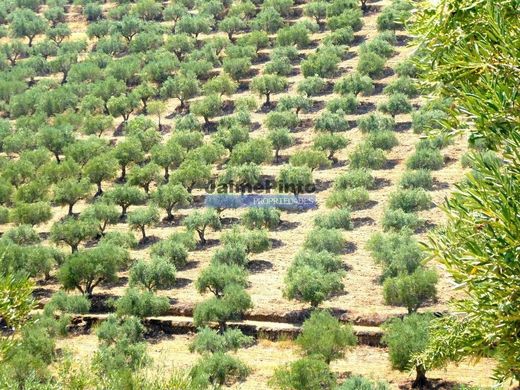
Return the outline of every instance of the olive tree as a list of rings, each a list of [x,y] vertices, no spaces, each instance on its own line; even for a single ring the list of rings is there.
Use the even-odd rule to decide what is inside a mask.
[[[93,158],[86,163],[83,170],[85,176],[89,179],[92,184],[96,184],[97,190],[95,196],[99,196],[103,194],[102,183],[103,181],[107,181],[112,179],[116,176],[117,172],[118,164],[117,160],[113,156],[100,155]]]
[[[108,99],[107,104],[107,108],[110,114],[115,118],[121,116],[123,119],[123,125],[126,125],[131,114],[138,106],[139,100],[136,94],[129,93],[131,94],[122,94],[118,96],[113,96]]]
[[[120,206],[122,210],[121,213],[120,218],[125,218],[127,210],[129,206],[142,204],[146,199],[146,194],[136,186],[132,186],[128,184],[123,185],[116,185],[109,191],[105,195],[105,197],[114,203]]]
[[[141,232],[142,236],[141,242],[145,242],[147,239],[146,232],[146,228],[155,224],[159,222],[159,214],[157,208],[150,206],[145,208],[141,208],[131,212],[128,215],[128,223],[131,228],[135,230],[139,230]]]
[[[222,106],[222,102],[220,96],[216,94],[211,94],[199,100],[193,102],[190,107],[190,112],[198,116],[202,116],[206,124],[210,124],[210,118],[217,116],[221,113]]]
[[[194,97],[198,94],[200,89],[198,80],[193,73],[186,74],[182,73],[177,74],[177,75],[170,77],[162,84],[160,93],[163,98],[177,98],[180,102],[180,108],[184,110],[186,101]]]
[[[38,134],[38,138],[39,144],[47,149],[54,154],[57,162],[61,162],[60,157],[64,149],[74,141],[74,136],[72,131],[72,127],[68,125],[62,125],[60,126],[44,126],[39,130]]]
[[[290,158],[289,161],[291,165],[296,167],[305,166],[309,168],[312,172],[318,168],[323,168],[330,167],[331,163],[327,157],[324,152],[316,150],[303,150],[295,152]]]
[[[220,218],[215,210],[211,209],[207,209],[201,212],[197,211],[192,213],[184,219],[183,223],[188,230],[196,231],[199,237],[201,245],[206,245],[205,233],[207,228],[211,228],[215,230],[220,230],[221,226]]]
[[[298,194],[314,188],[314,182],[310,168],[305,166],[297,167],[290,166],[281,168],[279,175],[277,179],[277,185],[279,190],[285,192],[289,191],[296,195]]]
[[[178,207],[187,206],[191,203],[192,197],[188,191],[180,184],[169,183],[159,186],[152,196],[152,197],[158,206],[166,210],[167,214],[166,220],[171,221],[175,218],[174,217],[172,212],[174,208]]]
[[[321,357],[328,365],[333,360],[343,357],[345,349],[356,345],[357,340],[351,325],[343,325],[326,310],[314,311],[308,319],[303,324],[301,333],[296,340],[296,342],[306,355],[310,356]]]
[[[140,167],[137,165],[133,167],[129,173],[129,179],[128,181],[130,185],[135,185],[143,188],[146,194],[148,194],[150,190],[150,186],[152,182],[159,183],[162,178],[160,171],[160,166],[154,163],[155,162],[151,162]]]
[[[104,235],[108,225],[117,223],[120,215],[116,208],[114,204],[107,201],[103,199],[101,199],[92,204],[85,209],[82,213],[80,218],[92,219],[97,221],[99,225],[98,230],[101,235]]]
[[[151,292],[160,289],[165,289],[172,288],[175,282],[175,267],[167,260],[161,257],[152,257],[151,261],[147,262],[141,260],[137,262],[131,267],[129,280],[130,282],[130,286],[142,286]]]
[[[309,302],[313,308],[317,307],[325,300],[335,293],[342,291],[344,287],[342,281],[343,274],[338,272],[326,272],[322,269],[307,265],[290,268],[285,280],[286,287],[283,295],[290,299],[297,299],[305,302]]]
[[[194,314],[194,319],[196,326],[205,325],[211,322],[216,322],[219,326],[219,331],[221,335],[227,330],[227,322],[234,319],[239,319],[243,313],[252,307],[251,299],[243,287],[237,284],[229,284],[223,289],[221,297],[216,296],[200,303],[195,307]]]
[[[181,184],[191,193],[192,189],[197,185],[201,185],[205,183],[210,179],[211,175],[211,170],[210,166],[203,161],[196,159],[190,159],[183,162],[175,172],[172,176],[172,182]]]
[[[264,75],[258,76],[252,79],[250,88],[254,91],[261,95],[265,95],[266,99],[265,104],[268,105],[270,104],[270,100],[271,94],[275,93],[279,93],[283,91],[287,86],[287,80],[281,76],[273,75]]]
[[[411,112],[412,108],[408,98],[405,94],[401,93],[394,93],[389,96],[387,101],[380,104],[378,108],[381,112],[389,114],[394,118],[398,114],[403,114]]]
[[[291,134],[289,129],[285,128],[276,128],[269,131],[268,138],[273,146],[275,153],[275,157],[276,161],[279,161],[279,153],[281,149],[287,148],[293,144],[294,140]]]
[[[238,87],[238,83],[234,80],[226,73],[222,73],[206,82],[203,87],[205,94],[211,94],[215,93],[221,96],[225,95],[230,96],[235,93]]]
[[[390,305],[402,306],[406,307],[409,313],[416,312],[420,306],[427,302],[436,298],[436,285],[438,278],[437,273],[433,270],[424,269],[419,266],[412,274],[402,274],[395,277],[386,279],[383,286],[383,294],[386,303]]]
[[[92,298],[94,288],[102,282],[113,282],[117,280],[117,272],[121,266],[117,257],[118,252],[106,245],[93,248],[77,251],[67,257],[65,261],[58,271],[58,278],[66,290],[76,289],[89,298]]]
[[[90,192],[92,187],[90,182],[86,179],[79,180],[75,179],[67,179],[69,180],[62,181],[57,184],[54,189],[54,201],[59,204],[68,206],[68,216],[73,215],[73,206],[81,199],[87,197]]]
[[[331,371],[329,365],[320,358],[312,357],[306,357],[297,360],[283,367],[276,369],[274,375],[270,381],[270,385],[281,390],[289,390],[323,389],[333,389],[338,384],[335,376]]]
[[[45,20],[33,11],[26,8],[17,8],[10,16],[10,27],[14,36],[17,37],[28,37],[28,45],[30,48],[36,35],[44,33],[48,26]]]
[[[239,31],[244,29],[246,27],[246,23],[240,17],[236,16],[228,16],[220,21],[218,25],[218,29],[223,32],[227,33],[228,39],[233,42],[234,40],[233,34]]]
[[[129,164],[134,163],[138,163],[144,160],[144,154],[141,143],[140,144],[139,140],[133,137],[127,137],[122,141],[116,144],[116,145],[112,150],[113,155],[119,163],[121,170],[121,174],[119,178],[120,181],[126,181],[126,170]]]
[[[51,219],[52,215],[52,211],[49,203],[45,201],[40,201],[33,203],[17,202],[15,206],[10,213],[10,220],[19,225],[23,224],[27,224],[33,226],[47,221]]]
[[[415,368],[416,372],[416,377],[412,385],[413,388],[424,388],[428,383],[426,376],[427,367],[413,357],[425,351],[429,338],[429,327],[433,316],[430,314],[412,314],[401,318],[396,318],[389,321],[383,325],[385,333],[381,341],[389,347],[389,357],[392,367],[401,371],[408,371]]]
[[[327,158],[332,161],[338,160],[334,156],[336,152],[345,148],[349,144],[349,140],[345,137],[338,134],[333,134],[326,133],[317,135],[314,139],[313,147],[318,150],[325,152],[328,152]]]
[[[98,232],[98,226],[96,220],[86,219],[76,219],[72,217],[67,217],[62,221],[54,223],[51,228],[50,235],[51,241],[58,243],[62,242],[70,246],[72,252],[76,252],[80,243],[95,236]]]

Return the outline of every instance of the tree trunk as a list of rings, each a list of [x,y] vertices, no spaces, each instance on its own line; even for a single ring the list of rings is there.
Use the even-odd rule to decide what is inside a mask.
[[[365,13],[368,11],[367,3],[367,0],[361,0],[361,8],[364,14]]]
[[[74,204],[69,204],[68,207],[68,215],[71,216],[73,215],[73,208]]]
[[[146,242],[145,241],[147,237],[146,238],[145,228],[146,227],[142,226],[140,228],[142,235],[142,242]]]
[[[270,93],[266,93],[266,100],[265,104],[268,105],[270,104]]]
[[[172,211],[173,207],[170,207],[166,209],[167,213],[167,217],[166,220],[169,221],[173,221],[174,217],[172,213]]]
[[[165,173],[164,174],[164,179],[167,184],[169,181],[169,168],[167,165],[164,169]]]
[[[80,243],[73,243],[75,244],[70,244],[71,248],[71,252],[73,253],[77,252],[79,244]]]
[[[95,195],[95,197],[98,197],[103,194],[102,185],[101,187],[101,182],[98,182],[97,185],[97,191]]]
[[[206,244],[206,240],[204,236],[204,230],[197,230],[197,234],[198,233],[201,244],[204,245]]]
[[[125,181],[126,177],[126,164],[125,164],[121,166],[121,174],[120,179],[121,181]]]
[[[219,321],[219,334],[221,334],[221,335],[226,331],[227,327],[227,325],[225,321]]]
[[[416,378],[412,384],[412,388],[417,388],[421,389],[426,387],[428,383],[426,376],[426,371],[422,365],[418,365],[420,366],[416,366]]]
[[[121,206],[122,208],[122,212],[120,216],[120,219],[124,219],[125,215],[126,217],[127,207],[128,209],[129,205],[123,205]]]
[[[275,161],[278,162],[279,162],[279,149],[276,149],[275,152]]]
[[[62,163],[61,162],[59,155],[59,153],[57,152],[55,152],[54,155],[58,164]]]
[[[84,295],[86,295],[89,300],[91,300],[93,296],[93,290],[94,286],[89,284],[89,285],[86,286]]]

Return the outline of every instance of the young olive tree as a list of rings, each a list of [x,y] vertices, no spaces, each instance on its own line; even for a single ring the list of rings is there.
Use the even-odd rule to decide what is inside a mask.
[[[68,179],[68,180],[60,182],[55,186],[54,191],[54,201],[59,204],[68,206],[68,215],[71,216],[73,215],[73,207],[78,201],[87,197],[91,191],[92,187],[90,182],[86,179],[79,180],[75,179]]]
[[[159,215],[158,211],[155,207],[151,206],[149,207],[143,208],[133,211],[128,214],[128,223],[131,228],[135,230],[139,230],[141,232],[142,236],[141,242],[145,242],[147,240],[146,231],[146,227],[150,227],[159,222]]]
[[[352,326],[348,325],[343,325],[326,310],[314,311],[308,319],[303,324],[301,333],[295,341],[307,356],[313,356],[322,358],[328,365],[333,360],[343,357],[345,349],[357,345],[357,338],[354,333]]]
[[[117,272],[120,267],[120,260],[118,257],[119,252],[113,250],[109,245],[102,245],[95,248],[77,251],[70,255],[59,269],[58,278],[66,290],[71,290],[76,289],[89,298],[92,298],[94,288],[102,282],[113,282],[117,280]]]
[[[192,197],[190,193],[180,184],[169,183],[159,186],[152,196],[152,197],[158,206],[166,210],[167,214],[166,220],[171,221],[175,218],[174,217],[172,212],[174,208],[178,207],[187,206],[191,203]]]
[[[265,104],[268,105],[270,104],[270,100],[271,94],[275,93],[279,93],[283,91],[287,86],[287,80],[281,76],[273,75],[261,75],[263,76],[258,76],[252,79],[251,84],[251,89],[256,92],[260,95],[265,95],[266,99]]]
[[[199,237],[201,245],[206,245],[205,233],[207,228],[209,227],[215,230],[220,230],[221,226],[220,218],[215,210],[211,209],[207,209],[201,212],[199,211],[195,211],[185,218],[183,222],[187,229],[194,231],[196,231]]]
[[[287,148],[293,144],[294,140],[289,129],[281,127],[283,128],[276,128],[270,131],[268,135],[268,139],[269,139],[275,151],[275,159],[278,163],[280,157],[279,154],[280,150]]]
[[[62,242],[70,246],[72,252],[76,252],[81,242],[94,237],[98,232],[98,226],[96,220],[86,219],[76,219],[72,217],[67,217],[62,221],[54,223],[50,232],[51,241],[58,243]]]
[[[138,205],[144,203],[146,199],[146,194],[136,186],[132,186],[128,184],[123,185],[118,185],[113,187],[110,191],[105,194],[106,198],[112,202],[120,206],[122,211],[120,217],[121,219],[125,217],[127,212],[128,207],[132,205]]]
[[[433,316],[430,314],[412,314],[401,318],[392,319],[383,325],[385,333],[381,341],[389,347],[389,357],[392,367],[401,371],[407,371],[413,368],[416,370],[416,377],[412,385],[413,388],[424,388],[428,383],[426,376],[427,367],[419,361],[413,358],[425,350],[429,339],[429,328]]]
[[[153,257],[150,262],[146,262],[141,260],[135,263],[130,270],[130,286],[141,286],[151,292],[152,292],[158,289],[167,289],[172,288],[175,282],[175,267],[166,259],[159,257]]]

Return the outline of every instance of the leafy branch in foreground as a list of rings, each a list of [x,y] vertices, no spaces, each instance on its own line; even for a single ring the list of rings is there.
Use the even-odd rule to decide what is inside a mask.
[[[431,234],[427,247],[431,257],[444,265],[455,281],[464,291],[463,298],[455,300],[455,309],[460,315],[444,318],[432,324],[431,341],[420,358],[426,367],[442,366],[451,361],[459,361],[468,356],[478,357],[493,356],[498,362],[494,373],[498,381],[520,380],[520,322],[517,317],[520,310],[520,254],[518,250],[520,199],[520,145],[518,99],[518,80],[520,76],[519,36],[520,32],[518,2],[509,0],[472,2],[468,0],[442,0],[434,4],[425,4],[416,14],[413,26],[421,54],[417,59],[417,66],[425,71],[424,81],[432,86],[440,96],[454,99],[446,122],[450,133],[458,131],[468,123],[471,129],[470,145],[483,145],[497,153],[506,164],[499,164],[484,158],[479,150],[470,157],[473,170],[444,206],[448,219],[446,226]]]

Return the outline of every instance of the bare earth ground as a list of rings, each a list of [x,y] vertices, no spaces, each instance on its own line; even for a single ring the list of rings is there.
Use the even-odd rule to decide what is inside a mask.
[[[373,313],[392,314],[404,313],[405,309],[383,305],[382,296],[382,286],[377,282],[381,270],[372,260],[366,248],[366,242],[374,232],[381,231],[381,220],[389,195],[395,190],[405,168],[406,159],[411,155],[420,137],[410,130],[411,115],[397,115],[396,120],[399,145],[387,154],[389,163],[387,168],[372,172],[383,184],[377,189],[369,191],[372,207],[352,213],[356,229],[343,233],[349,244],[342,257],[349,270],[344,280],[345,292],[324,303],[323,307],[333,307],[347,310],[355,316]],[[349,146],[337,154],[339,162],[329,169],[317,170],[313,174],[319,185],[317,194],[319,209],[296,213],[282,212],[283,224],[269,235],[274,244],[271,250],[251,256],[252,262],[249,290],[255,306],[251,313],[279,314],[302,309],[306,306],[283,298],[284,276],[296,252],[302,247],[308,232],[312,229],[314,218],[327,210],[324,203],[331,191],[335,179],[348,168],[348,155],[363,138],[361,132],[355,127],[346,134],[350,141]],[[178,288],[159,292],[178,304],[192,305],[205,299],[195,291],[194,282],[202,269],[207,266],[218,245],[218,240],[222,232],[209,231],[207,236],[211,243],[205,248],[190,253],[190,263],[187,269],[177,271]],[[466,146],[466,139],[461,139],[442,151],[448,161],[443,169],[433,173],[438,185],[431,195],[435,205],[440,204],[449,193],[453,184],[459,181],[464,172],[458,161]],[[312,113],[299,115],[310,124],[294,133],[296,144],[280,153],[284,162],[294,151],[311,147],[315,133],[312,126],[313,121],[324,109]],[[147,230],[148,234],[160,239],[166,239],[172,232],[185,230],[179,220],[191,212],[191,208],[178,211],[174,224],[168,225],[164,224]],[[356,35],[358,42],[369,40],[377,34],[376,24],[377,12],[370,12],[364,19],[364,27]],[[358,60],[359,43],[348,50],[348,59],[340,63],[340,73],[333,79],[329,79],[333,83],[355,68]],[[447,277],[442,277],[439,284],[439,301],[430,306],[430,310],[443,310],[453,293]],[[118,296],[123,294],[128,274],[122,272],[120,284],[100,287],[94,293]],[[396,47],[397,54],[386,62],[389,70],[408,56],[412,49],[404,45]],[[366,97],[359,97],[360,102],[370,111],[374,111],[379,103],[387,98],[379,93]],[[442,222],[442,214],[437,207],[420,213],[431,226]],[[48,232],[53,223],[65,215],[65,208],[55,207],[54,218],[46,224],[39,226],[39,230],[44,233]],[[75,33],[74,38],[84,37],[85,23],[78,21],[82,17],[77,15],[73,17],[72,28]],[[275,177],[283,164],[262,166],[263,175]],[[295,93],[297,83],[304,78],[298,71],[295,76],[290,76],[288,94]],[[222,215],[232,221],[237,221],[244,210],[225,210]],[[133,258],[149,258],[149,246],[133,251]],[[252,115],[252,121],[262,125],[267,115],[260,109]],[[396,77],[390,70],[387,76],[375,81],[381,88]],[[52,281],[42,286],[43,293],[57,290],[60,286]],[[322,104],[338,95],[331,94],[312,98]],[[173,112],[178,104],[178,100],[170,99],[166,114]],[[265,136],[267,131],[263,126],[252,133],[252,137]],[[374,11],[389,4],[388,0],[373,2]],[[129,227],[125,224],[119,224],[108,229],[126,231]],[[365,114],[365,110],[361,113],[347,116],[349,121],[354,121]],[[317,43],[327,33],[315,33],[312,38]],[[82,201],[75,206],[75,212],[81,212],[86,205]],[[173,125],[173,119],[162,118],[162,124]],[[232,99],[251,94],[247,91],[234,95]],[[425,97],[412,100],[416,107]],[[203,195],[205,190],[194,190],[194,195]],[[261,70],[263,63],[252,67]],[[2,230],[7,230],[11,226],[3,225]],[[120,141],[123,137],[108,137]],[[264,101],[258,96],[259,106]],[[273,96],[275,101],[283,94]],[[301,51],[313,52],[314,48]],[[261,52],[270,54],[270,49]],[[404,37],[403,33],[398,32],[398,36]],[[107,183],[105,189],[111,186]]]
[[[249,348],[240,350],[236,355],[248,364],[252,372],[245,382],[235,384],[230,388],[246,390],[261,390],[269,388],[267,384],[275,369],[281,365],[295,360],[299,357],[295,345],[289,341],[281,341],[273,342],[265,340],[260,340],[257,344]],[[353,375],[362,375],[372,379],[389,381],[392,388],[407,387],[413,378],[413,374],[397,372],[390,367],[387,353],[385,349],[364,346],[360,346],[348,352],[344,358],[332,362],[331,368],[339,376],[343,378]],[[150,370],[166,374],[174,369],[189,369],[198,359],[197,355],[189,352],[188,345],[194,336],[188,335],[177,335],[173,337],[168,337],[150,345],[148,350],[154,362]],[[493,363],[490,359],[484,359],[476,364],[463,363],[458,366],[452,365],[448,366],[446,370],[436,370],[429,373],[428,377],[443,388],[449,388],[454,383],[483,386],[490,386],[494,383],[488,379],[492,373]],[[95,336],[86,335],[60,341],[60,346],[73,353],[74,357],[84,365],[84,359],[90,359],[97,348],[97,340]],[[436,382],[440,377],[442,381]]]
[[[385,185],[369,192],[373,207],[353,212],[355,229],[344,233],[351,249],[341,256],[350,269],[344,280],[345,293],[329,300],[322,306],[345,309],[355,315],[369,315],[374,313],[395,314],[405,313],[405,309],[383,305],[381,287],[377,281],[381,271],[374,263],[365,247],[367,241],[373,233],[381,231],[381,220],[389,195],[397,188],[397,184],[405,169],[405,161],[413,152],[419,137],[410,130],[411,115],[397,115],[399,145],[386,154],[390,163],[386,169],[374,171],[374,175]],[[315,171],[314,176],[323,189],[316,194],[320,208],[301,213],[282,213],[282,226],[269,234],[275,245],[271,250],[251,257],[261,270],[251,270],[249,292],[255,305],[252,313],[279,314],[304,308],[302,304],[283,298],[284,276],[295,254],[302,246],[316,216],[326,211],[325,202],[335,179],[348,168],[348,155],[364,137],[356,127],[346,133],[352,143],[337,155],[339,162],[329,169]],[[237,352],[252,368],[253,372],[246,382],[234,386],[238,389],[264,389],[275,367],[297,358],[297,351],[289,341],[271,342],[259,339],[258,345]],[[348,353],[345,358],[332,363],[333,370],[342,375],[353,373],[390,381],[395,386],[410,379],[407,373],[399,373],[390,369],[385,349],[361,346]],[[206,298],[195,291],[194,282],[203,268],[207,266],[217,246],[221,232],[209,231],[206,237],[213,243],[206,248],[190,253],[190,266],[177,272],[178,288],[158,293],[170,297],[175,304],[194,304]],[[188,351],[188,343],[192,335],[164,337],[148,347],[154,360],[154,369],[161,371],[172,367],[187,368],[195,362],[198,356]],[[447,163],[443,169],[433,173],[438,184],[436,189],[430,193],[436,206],[441,204],[464,173],[459,161],[466,148],[466,139],[460,138],[452,145],[443,150]],[[462,364],[458,367],[450,366],[447,371],[433,371],[429,377],[478,385],[491,385],[489,378],[493,365],[491,361],[485,360],[476,365]],[[84,335],[59,341],[60,345],[72,351],[76,358],[91,357],[97,346],[96,336]],[[294,151],[311,147],[314,132],[311,124],[295,133],[296,145],[281,152],[285,162]],[[428,310],[444,310],[448,301],[454,294],[451,283],[441,269],[442,276],[438,287],[438,302],[428,307]],[[161,239],[167,238],[172,232],[184,230],[179,221],[193,210],[185,209],[177,213],[175,222],[170,226],[162,224],[149,230],[148,234]],[[364,17],[364,28],[356,34],[359,42],[373,38],[378,33],[375,26],[377,13],[373,12]],[[339,64],[342,71],[332,82],[336,81],[357,66],[359,44],[350,49],[348,59]],[[123,271],[120,283],[114,286],[100,286],[94,294],[123,295],[128,274]],[[86,26],[82,16],[73,13],[74,7],[70,16],[74,39],[84,38]],[[436,207],[420,213],[432,225],[443,223],[443,213]],[[361,102],[372,111],[386,97],[381,93],[366,97],[360,97]],[[398,54],[388,61],[387,66],[391,68],[407,57],[411,49],[403,45],[396,48]],[[38,227],[41,233],[48,233],[53,223],[65,215],[65,208],[54,208],[54,220]],[[44,296],[60,288],[57,282],[51,281],[40,286]],[[283,165],[263,166],[263,175],[275,176]],[[287,93],[294,93],[297,82],[303,78],[300,73],[289,78],[290,86]],[[148,259],[150,248],[146,247],[133,251],[133,257]],[[232,220],[239,217],[243,211],[225,210],[223,216]],[[381,88],[397,76],[388,71],[389,75],[376,81]],[[252,115],[253,121],[262,124],[267,114],[259,110]],[[302,115],[303,119],[313,121],[323,110]],[[389,4],[390,0],[380,0],[371,4],[379,9]],[[265,136],[267,130],[262,127],[252,133],[252,137]],[[172,99],[165,115],[174,112],[178,102]],[[118,224],[110,229],[126,231],[128,225]],[[313,99],[320,101],[330,100],[334,93]],[[81,212],[86,205],[82,203],[75,206],[75,212]],[[173,119],[162,118],[162,124],[173,125]],[[318,33],[312,37],[317,41],[326,34]],[[348,116],[351,121],[360,118],[361,114]],[[11,225],[2,225],[0,231],[7,231]],[[203,190],[195,190],[194,195],[204,194]],[[413,100],[416,107],[420,102],[421,98]],[[261,70],[263,64],[253,66]],[[418,237],[422,239],[426,236],[422,232]],[[113,139],[113,135],[105,134],[107,138]],[[272,97],[276,101],[281,95]],[[232,99],[242,95],[237,93]],[[114,137],[119,141],[123,137]]]

